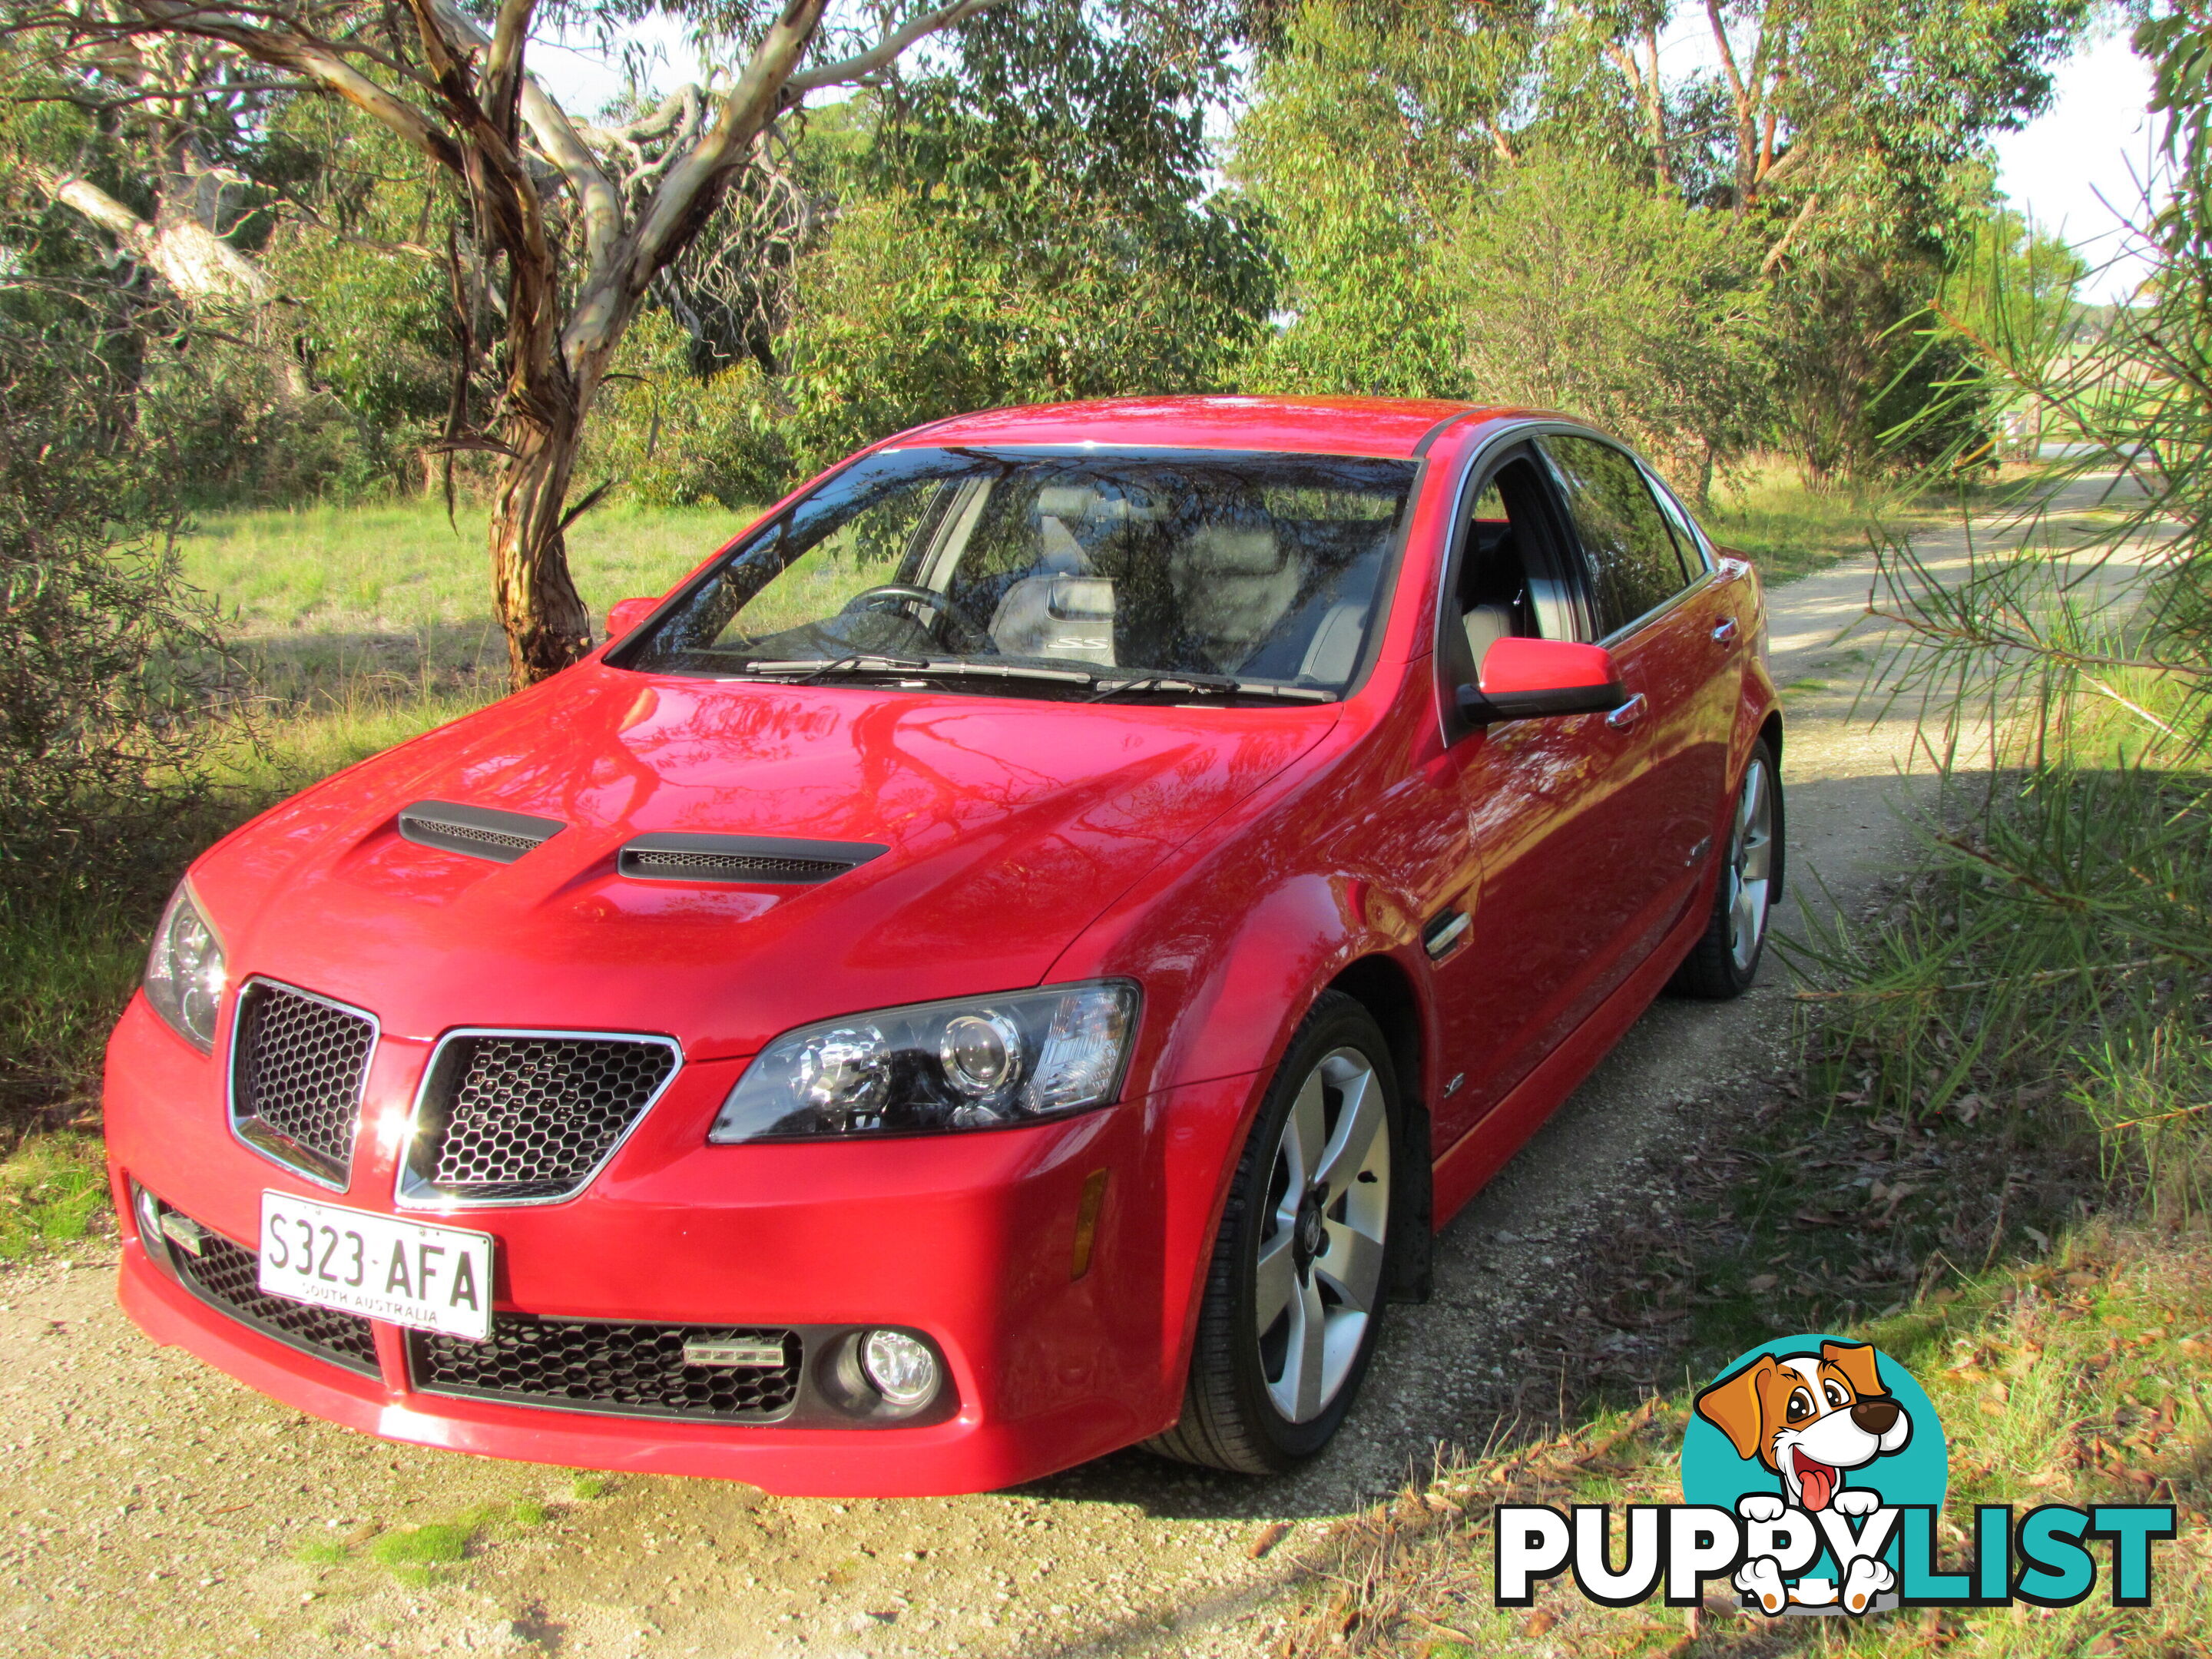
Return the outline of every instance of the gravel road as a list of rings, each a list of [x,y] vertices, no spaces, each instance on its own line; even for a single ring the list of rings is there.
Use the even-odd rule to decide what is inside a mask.
[[[1783,975],[1772,958],[1759,988],[1730,1005],[1658,1004],[1529,1146],[1441,1237],[1435,1301],[1395,1311],[1362,1399],[1333,1451],[1297,1476],[1267,1483],[1205,1476],[1131,1451],[1014,1492],[963,1498],[841,1503],[776,1498],[734,1485],[641,1476],[580,1484],[569,1472],[393,1447],[301,1417],[139,1335],[114,1307],[111,1250],[0,1272],[0,1647],[25,1656],[397,1655],[471,1650],[583,1656],[1258,1654],[1279,1633],[1298,1556],[1336,1518],[1428,1462],[1438,1440],[1482,1438],[1524,1384],[1514,1350],[1571,1285],[1565,1268],[1614,1199],[1624,1164],[1678,1143],[1693,1156],[1698,1099],[1785,1065],[1790,1018]],[[1787,930],[1822,890],[1847,908],[1862,905],[1904,857],[1912,728],[1850,714],[1869,655],[1863,635],[1838,643],[1863,611],[1870,562],[1860,559],[1777,590],[1771,597],[1773,668],[1785,691],[1792,899],[1777,920]],[[374,1537],[489,1513],[459,1565],[398,1572],[371,1558]],[[1963,535],[1923,536],[1923,554],[1955,560]]]

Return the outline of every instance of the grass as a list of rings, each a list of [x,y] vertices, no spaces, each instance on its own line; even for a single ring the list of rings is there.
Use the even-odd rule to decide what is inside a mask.
[[[481,623],[489,617],[485,508],[464,501],[450,525],[441,501],[416,499],[354,507],[327,506],[204,514],[183,544],[185,576],[232,608],[249,634],[416,631],[428,625]],[[660,508],[603,507],[584,515],[567,534],[571,566],[579,588],[597,613],[619,598],[660,593],[750,521],[754,514],[717,507]]]
[[[1966,1538],[1956,1523],[1977,1503],[2174,1503],[2181,1511],[2179,1538],[2155,1547],[2153,1606],[2116,1609],[2101,1550],[2098,1592],[2075,1609],[1963,1608],[1871,1615],[1863,1625],[1838,1620],[1768,1621],[1728,1610],[1733,1599],[1715,1595],[1689,1617],[1653,1604],[1612,1610],[1583,1600],[1564,1577],[1545,1587],[1528,1611],[1492,1606],[1486,1524],[1497,1504],[1680,1501],[1680,1448],[1691,1391],[1677,1386],[1632,1411],[1598,1412],[1559,1432],[1482,1457],[1463,1458],[1339,1528],[1322,1569],[1340,1587],[1310,1608],[1288,1647],[1295,1653],[1364,1651],[1449,1659],[1466,1654],[1665,1653],[1681,1659],[1785,1653],[1951,1653],[2034,1659],[2075,1655],[2194,1655],[2212,1610],[2212,1555],[2203,1530],[2212,1498],[2212,1416],[2196,1385],[2212,1334],[2212,1252],[2203,1237],[2096,1222],[2068,1233],[2039,1263],[1978,1275],[1954,1297],[1865,1326],[1861,1334],[1903,1363],[1928,1389],[1950,1442],[1952,1519],[1940,1529],[1945,1565],[1955,1570]]]
[[[402,1522],[368,1536],[363,1553],[369,1562],[389,1571],[404,1583],[417,1589],[436,1583],[469,1558],[488,1534],[501,1528],[532,1528],[546,1524],[551,1515],[545,1503],[526,1497],[503,1504],[483,1504],[449,1520],[427,1522]],[[321,1567],[339,1567],[356,1559],[353,1545],[362,1542],[362,1533],[349,1539],[308,1539],[295,1547],[294,1559],[306,1565]]]
[[[1882,537],[1957,521],[1961,507],[1975,510],[2007,501],[2010,491],[2028,479],[2029,469],[2014,467],[1992,479],[1977,479],[1936,492],[1911,492],[1879,483],[1844,486],[1828,491],[1809,490],[1788,463],[1771,457],[1758,459],[1735,476],[1717,482],[1702,522],[1713,540],[1747,556],[1770,585],[1787,582],[1869,550]]]
[[[389,1570],[400,1583],[413,1588],[426,1588],[441,1581],[464,1561],[492,1516],[489,1510],[478,1510],[453,1522],[407,1524],[376,1536],[368,1545],[368,1554],[372,1561]]]
[[[98,1135],[82,1130],[64,1129],[26,1136],[0,1164],[0,1262],[19,1260],[46,1249],[80,1241],[100,1225],[106,1215],[107,1196],[102,1146]]]

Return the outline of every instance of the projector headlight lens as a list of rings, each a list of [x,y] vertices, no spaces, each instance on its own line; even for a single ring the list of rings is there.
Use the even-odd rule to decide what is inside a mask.
[[[1101,981],[890,1009],[800,1028],[771,1042],[734,1086],[709,1133],[718,1144],[815,1137],[912,1133],[1002,1127],[1103,1106],[1118,1097],[1139,1006],[1137,987],[1126,981]]]
[[[211,1051],[222,997],[227,984],[227,970],[222,943],[199,909],[187,884],[179,883],[155,931],[142,984],[149,1004],[171,1027],[203,1052]]]

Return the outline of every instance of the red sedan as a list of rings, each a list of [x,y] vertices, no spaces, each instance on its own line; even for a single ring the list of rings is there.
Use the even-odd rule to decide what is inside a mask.
[[[1726,998],[1751,982],[1781,878],[1780,730],[1757,581],[1627,449],[1567,418],[1444,404],[1215,398],[1001,410],[921,427],[860,454],[776,506],[664,598],[616,606],[609,644],[570,672],[316,785],[211,848],[179,887],[107,1055],[106,1107],[125,1306],[141,1326],[300,1409],[394,1439],[544,1462],[735,1477],[784,1493],[891,1495],[981,1490],[1025,1480],[1132,1443],[1226,1470],[1278,1471],[1322,1448],[1355,1397],[1387,1304],[1426,1294],[1431,1241],[1664,988]]]

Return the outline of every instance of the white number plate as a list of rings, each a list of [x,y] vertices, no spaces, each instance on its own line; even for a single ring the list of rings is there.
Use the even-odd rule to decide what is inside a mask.
[[[493,1283],[493,1237],[344,1208],[273,1191],[264,1191],[258,1285],[263,1291],[373,1318],[477,1340],[489,1338]]]

